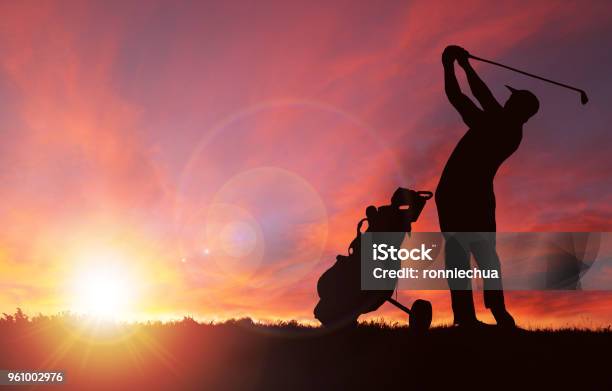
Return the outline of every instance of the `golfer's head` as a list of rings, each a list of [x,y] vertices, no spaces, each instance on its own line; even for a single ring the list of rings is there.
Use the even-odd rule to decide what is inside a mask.
[[[505,86],[513,93],[505,103],[504,108],[509,115],[524,124],[531,117],[536,114],[539,109],[539,102],[536,96],[531,92],[527,90],[518,90],[509,86]]]

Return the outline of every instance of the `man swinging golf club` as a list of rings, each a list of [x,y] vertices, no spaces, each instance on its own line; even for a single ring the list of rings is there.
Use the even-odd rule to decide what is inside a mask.
[[[479,269],[498,270],[499,279],[484,279],[484,294],[485,306],[490,309],[498,325],[506,327],[515,327],[515,322],[505,306],[501,280],[500,264],[495,245],[496,222],[495,217],[495,199],[493,183],[495,175],[502,163],[518,149],[522,139],[523,125],[539,110],[539,101],[533,93],[508,87],[512,94],[502,107],[469,63],[470,53],[458,46],[447,46],[442,55],[445,77],[445,92],[450,102],[460,114],[464,122],[469,128],[454,149],[445,166],[435,194],[441,231],[445,233],[445,256],[447,269],[461,269],[466,270],[470,268],[470,255],[473,254]],[[470,327],[483,325],[476,319],[470,279],[448,279],[455,325]],[[461,91],[455,73],[455,61],[464,69],[471,91],[480,104],[481,109]]]

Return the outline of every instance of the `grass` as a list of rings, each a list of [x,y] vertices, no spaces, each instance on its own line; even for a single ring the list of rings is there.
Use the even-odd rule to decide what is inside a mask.
[[[406,327],[375,322],[365,323],[354,329],[333,331],[292,322],[265,325],[242,319],[216,324],[201,324],[190,318],[168,323],[104,324],[69,314],[29,317],[19,311],[0,318],[0,369],[65,370],[67,384],[52,389],[197,389],[202,390],[247,389],[383,389],[396,388],[415,389],[458,388],[519,389],[552,388],[610,389],[612,378],[609,374],[609,353],[612,349],[612,332],[609,328],[597,330],[572,329],[552,330],[548,329],[508,332],[492,328],[475,334],[448,327],[434,328],[425,336],[412,335]]]

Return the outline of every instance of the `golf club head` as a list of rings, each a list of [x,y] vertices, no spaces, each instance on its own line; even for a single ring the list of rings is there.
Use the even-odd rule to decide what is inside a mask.
[[[588,102],[588,98],[585,92],[584,91],[580,91],[581,98],[581,102],[583,106],[584,105]]]

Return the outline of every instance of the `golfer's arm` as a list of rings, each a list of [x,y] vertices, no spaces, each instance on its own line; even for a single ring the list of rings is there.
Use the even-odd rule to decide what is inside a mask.
[[[490,110],[497,109],[501,108],[501,107],[488,87],[475,71],[469,62],[466,62],[463,66],[471,90],[474,96],[478,101],[482,107],[485,111]]]
[[[481,113],[480,109],[464,94],[462,93],[454,71],[454,64],[448,64],[444,66],[445,78],[445,92],[450,102],[461,115],[465,123],[469,126],[473,125]]]

